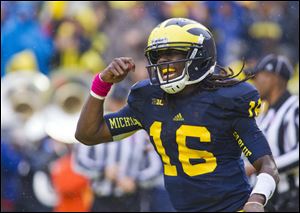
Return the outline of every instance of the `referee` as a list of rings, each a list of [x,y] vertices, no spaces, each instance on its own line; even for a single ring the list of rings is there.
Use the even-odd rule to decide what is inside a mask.
[[[101,144],[94,146],[86,146],[82,144],[76,144],[73,157],[73,164],[75,171],[85,175],[91,179],[92,185],[94,192],[95,198],[92,211],[100,212],[135,212],[143,210],[149,206],[146,200],[142,199],[144,194],[151,191],[151,189],[157,185],[157,181],[162,175],[162,166],[159,158],[149,141],[148,136],[145,131],[139,131],[117,143],[111,143]]]
[[[277,190],[270,201],[266,209],[270,211],[299,211],[299,103],[298,96],[292,94],[288,91],[287,86],[289,80],[293,74],[293,67],[285,56],[271,54],[266,56],[261,60],[258,63],[255,70],[256,74],[254,78],[254,83],[258,90],[261,96],[261,99],[268,105],[268,109],[263,112],[258,118],[257,122],[260,128],[264,133],[270,145],[280,176],[280,181],[278,185]]]

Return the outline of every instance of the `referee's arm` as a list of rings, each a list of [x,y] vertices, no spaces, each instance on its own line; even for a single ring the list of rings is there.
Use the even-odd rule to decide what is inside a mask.
[[[295,105],[288,110],[284,117],[282,122],[278,130],[276,131],[278,135],[278,142],[279,146],[278,148],[280,155],[276,157],[274,157],[279,173],[286,172],[299,166],[299,106],[297,102],[296,105]]]

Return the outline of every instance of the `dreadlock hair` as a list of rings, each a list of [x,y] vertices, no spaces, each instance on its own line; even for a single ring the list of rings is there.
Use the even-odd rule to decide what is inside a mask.
[[[229,66],[227,71],[224,67],[223,67],[219,65],[216,65],[216,68],[219,69],[219,73],[217,74],[212,74],[210,75],[200,83],[199,82],[199,87],[204,90],[214,90],[218,89],[222,87],[229,87],[233,86],[242,82],[244,82],[250,79],[254,76],[254,74],[250,74],[246,75],[246,77],[240,80],[236,79],[242,72],[244,68],[245,64],[245,61],[243,61],[243,63],[242,67],[238,73],[234,75],[234,72]]]
[[[255,73],[247,73],[245,78],[244,78],[240,80],[236,79],[242,72],[244,70],[245,62],[243,60],[243,64],[240,70],[237,74],[234,74],[234,71],[229,67],[228,66],[228,71],[223,67],[219,65],[216,65],[216,68],[220,70],[219,71],[218,74],[211,74],[198,84],[197,88],[201,90],[211,91],[216,90],[223,87],[230,87],[246,81],[254,77]],[[165,93],[163,93],[163,95],[162,100],[171,107],[177,107],[171,102],[170,102],[172,95]],[[196,89],[197,90],[193,92],[195,92],[198,90]]]

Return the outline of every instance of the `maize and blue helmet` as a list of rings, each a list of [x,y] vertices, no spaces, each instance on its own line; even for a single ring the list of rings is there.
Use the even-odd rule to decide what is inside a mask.
[[[214,40],[211,32],[203,25],[193,20],[182,18],[172,18],[163,22],[153,29],[148,39],[148,45],[145,50],[145,55],[149,64],[147,67],[150,79],[151,85],[158,85],[166,92],[170,94],[177,93],[185,88],[186,85],[194,84],[199,82],[206,78],[211,73],[213,73],[216,63],[216,49]],[[186,57],[185,59],[158,64],[157,62],[158,58],[158,51],[173,49],[186,52]],[[184,68],[180,76],[173,79],[164,79],[161,74],[160,69],[162,65],[169,67],[169,65],[176,63],[185,63]]]

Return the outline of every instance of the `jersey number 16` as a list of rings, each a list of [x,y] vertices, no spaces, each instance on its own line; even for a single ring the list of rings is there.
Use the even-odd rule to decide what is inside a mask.
[[[211,135],[207,128],[202,126],[181,125],[176,132],[176,142],[178,145],[178,158],[182,165],[183,170],[187,175],[191,176],[195,176],[204,174],[209,173],[214,171],[217,165],[216,159],[213,153],[203,150],[198,150],[192,149],[187,147],[186,140],[187,137],[194,137],[199,138],[200,142],[208,143],[211,142]],[[161,156],[162,160],[164,164],[164,171],[165,175],[170,176],[177,176],[177,170],[176,166],[171,164],[170,157],[167,155],[161,139],[162,122],[155,121],[150,128],[150,134],[153,138],[154,143],[158,152]],[[203,159],[204,161],[203,163],[191,164],[189,159]]]

